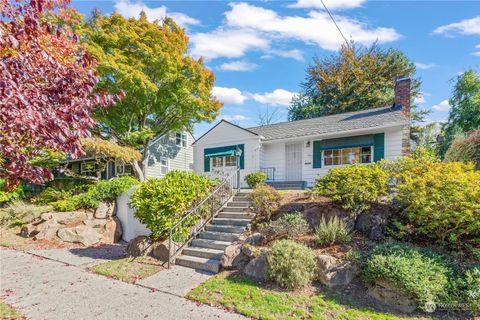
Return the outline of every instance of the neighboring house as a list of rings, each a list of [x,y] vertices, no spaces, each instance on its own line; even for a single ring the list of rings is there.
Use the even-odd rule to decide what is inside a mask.
[[[191,133],[187,132],[171,133],[166,136],[161,136],[153,139],[148,148],[146,178],[154,177],[157,178],[164,176],[169,170],[184,170],[188,171],[193,170],[193,150],[192,145],[195,140]],[[98,159],[91,157],[85,157],[79,159],[69,160],[67,169],[78,175],[96,177],[100,171],[101,179],[109,179],[116,176],[125,175],[133,175],[133,170],[131,164],[124,164],[114,159]]]
[[[250,172],[261,171],[266,173],[271,184],[281,187],[299,187],[312,186],[317,177],[325,175],[330,169],[354,163],[371,163],[382,159],[393,160],[410,152],[409,126],[410,110],[410,78],[402,78],[397,80],[395,92],[395,103],[391,106],[327,116],[304,120],[286,122],[250,128],[243,128],[224,120],[221,121],[202,136],[194,144],[194,167],[196,172],[211,174],[218,171],[233,171],[237,165],[234,153],[237,148],[243,151],[240,157],[241,179],[244,187],[243,177]]]

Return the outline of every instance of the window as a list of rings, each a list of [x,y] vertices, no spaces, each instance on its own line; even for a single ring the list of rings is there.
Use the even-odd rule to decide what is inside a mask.
[[[344,165],[348,164],[359,163],[372,163],[372,146],[366,147],[359,147],[339,149],[325,150],[323,152],[324,166]]]
[[[213,157],[211,158],[212,163],[212,167],[215,168],[222,168],[223,166],[223,157]]]
[[[187,135],[184,133],[176,133],[176,138],[175,136],[176,141],[176,145],[180,147],[186,147],[187,145]]]
[[[82,162],[81,164],[80,162],[81,174],[81,175],[88,176],[96,176],[96,166],[95,162]]]
[[[163,176],[164,175],[168,173],[168,160],[165,158],[161,158],[159,164],[160,162],[160,172]]]
[[[237,163],[236,165],[236,156],[226,156],[225,159],[225,166],[228,167],[236,167]]]

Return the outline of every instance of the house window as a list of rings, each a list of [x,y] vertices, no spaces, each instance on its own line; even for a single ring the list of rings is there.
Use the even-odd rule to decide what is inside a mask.
[[[187,135],[184,133],[176,133],[176,138],[175,136],[176,141],[176,145],[180,147],[186,147],[187,145]]]
[[[237,163],[236,165],[237,160],[236,162],[236,156],[226,156],[225,159],[225,166],[228,167],[236,167]]]
[[[168,166],[168,159],[164,158],[161,158],[160,161],[160,171],[162,175],[163,175],[167,174],[169,169]]]
[[[212,168],[216,169],[235,168],[236,168],[237,165],[236,156],[220,156],[218,157],[212,157],[211,159]]]
[[[211,158],[212,163],[212,167],[215,168],[223,168],[223,158],[225,157],[213,157]]]
[[[80,163],[80,169],[81,175],[88,176],[96,176],[96,164],[93,162],[84,162]]]
[[[326,150],[323,151],[324,166],[346,165],[356,163],[372,163],[372,146],[367,147],[359,147],[338,149]]]

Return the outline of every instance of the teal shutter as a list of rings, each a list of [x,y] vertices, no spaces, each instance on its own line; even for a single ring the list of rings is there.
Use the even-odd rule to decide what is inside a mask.
[[[313,159],[312,164],[313,162],[313,168],[321,168],[322,166],[322,156],[321,141],[313,141]]]
[[[210,158],[208,155],[230,151],[236,151],[237,147],[242,150],[242,154],[240,158],[240,169],[244,169],[245,164],[245,160],[244,143],[239,145],[225,146],[212,148],[208,148],[204,149],[204,172],[210,172]]]
[[[384,133],[379,133],[381,134],[375,134],[374,137],[374,162],[376,162],[382,159],[384,159]]]

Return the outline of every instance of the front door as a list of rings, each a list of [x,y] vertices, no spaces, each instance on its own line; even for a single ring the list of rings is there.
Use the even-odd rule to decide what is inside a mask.
[[[286,161],[286,181],[302,181],[302,149],[303,143],[291,143],[285,145]]]

